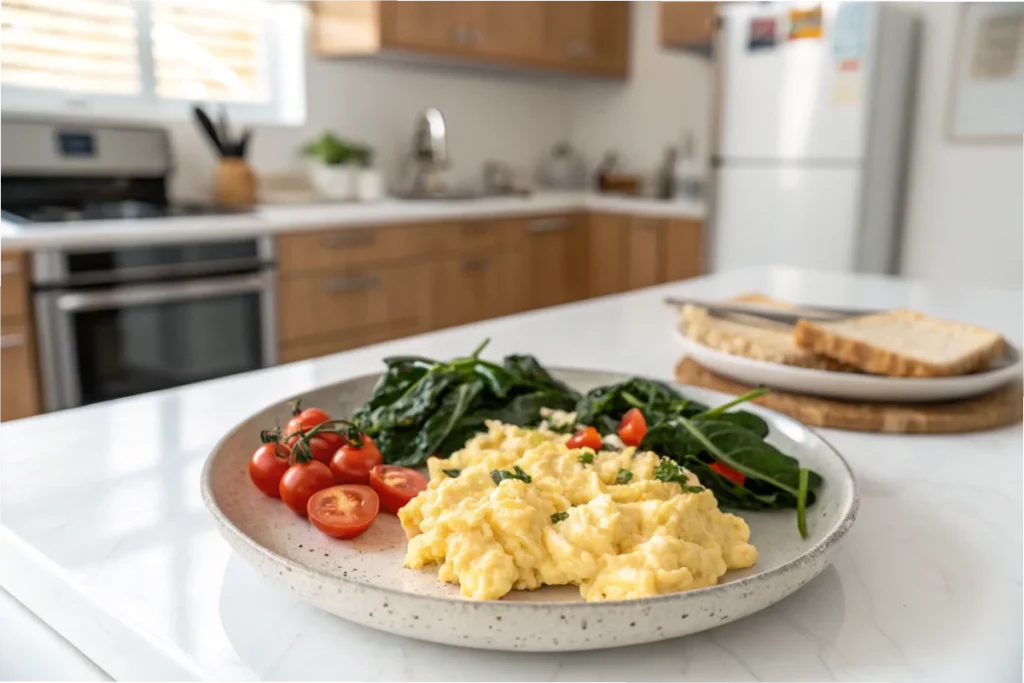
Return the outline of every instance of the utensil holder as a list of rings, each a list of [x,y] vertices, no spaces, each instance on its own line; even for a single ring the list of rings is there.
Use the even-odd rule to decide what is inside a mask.
[[[256,182],[255,175],[251,168],[243,158],[233,157],[226,157],[221,159],[215,171],[214,184],[214,197],[216,202],[221,205],[234,207],[249,206],[256,203]]]

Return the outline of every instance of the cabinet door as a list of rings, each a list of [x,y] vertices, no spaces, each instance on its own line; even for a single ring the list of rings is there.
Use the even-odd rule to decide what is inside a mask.
[[[623,215],[611,214],[593,214],[589,216],[587,241],[588,247],[588,286],[586,295],[593,297],[617,293],[625,290],[627,271],[629,264],[626,256],[628,248],[629,230],[629,218]]]
[[[524,221],[523,229],[526,235],[520,279],[524,291],[526,308],[533,309],[566,303],[581,298],[586,288],[585,249],[580,215],[535,218]]]
[[[433,267],[430,324],[431,329],[450,327],[513,313],[521,308],[518,292],[520,285],[515,273],[515,254],[507,253],[499,255],[471,255],[439,262]]]
[[[402,1],[386,0],[380,3],[382,35],[382,41],[386,46],[437,51],[455,51],[468,42],[468,35],[464,17],[466,3],[442,1]]]
[[[0,375],[0,421],[18,419],[38,414],[41,410],[30,328],[25,323],[11,324],[5,323],[0,334],[0,365],[3,371]]]
[[[502,59],[524,59],[528,61],[538,59],[543,49],[543,3],[524,1],[505,1],[501,2],[458,2],[469,30],[468,39],[474,52]]]
[[[717,27],[717,2],[659,2],[661,43],[666,47],[702,47],[710,45]]]
[[[611,75],[626,75],[627,70],[629,35],[629,7],[627,2],[575,2],[558,1],[544,3],[544,36],[543,53],[545,58],[552,63],[571,70],[605,73]]]
[[[661,256],[663,228],[663,223],[661,219],[645,217],[635,217],[630,220],[628,243],[628,266],[626,280],[627,289],[634,289],[653,285],[662,281]]]
[[[663,281],[669,282],[699,276],[702,272],[702,222],[683,219],[672,219],[664,226],[664,248],[662,252],[663,264]]]

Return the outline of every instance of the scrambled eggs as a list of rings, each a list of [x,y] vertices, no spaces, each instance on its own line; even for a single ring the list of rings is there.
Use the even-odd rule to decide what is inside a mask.
[[[441,581],[460,584],[462,596],[474,599],[498,599],[513,589],[535,589],[545,585],[577,584],[587,601],[639,598],[715,585],[726,570],[752,566],[759,555],[749,542],[749,528],[743,519],[720,511],[710,490],[687,494],[679,484],[655,479],[659,455],[630,448],[615,452],[567,448],[568,436],[544,429],[529,430],[491,420],[488,432],[478,435],[448,459],[429,458],[430,486],[398,512],[409,541],[404,565],[413,569],[436,563]],[[690,473],[692,486],[699,483]]]

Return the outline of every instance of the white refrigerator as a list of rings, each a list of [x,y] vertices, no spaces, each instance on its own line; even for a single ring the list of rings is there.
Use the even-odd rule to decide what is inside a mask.
[[[716,271],[759,265],[780,264],[835,271],[893,273],[898,265],[909,128],[914,93],[918,32],[915,18],[883,3],[720,3],[721,28],[715,42],[718,99],[717,142],[712,157],[711,267]]]

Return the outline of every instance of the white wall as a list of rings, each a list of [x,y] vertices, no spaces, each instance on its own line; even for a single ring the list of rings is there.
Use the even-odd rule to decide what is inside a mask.
[[[370,143],[389,183],[396,182],[401,161],[410,147],[415,116],[426,106],[438,106],[446,118],[452,181],[457,184],[478,181],[483,163],[489,159],[503,160],[531,176],[541,156],[556,142],[568,139],[570,89],[564,79],[505,73],[483,73],[447,67],[363,60],[324,60],[312,57],[307,60],[307,122],[301,127],[257,127],[251,144],[250,161],[259,173],[287,171],[303,167],[297,151],[305,141],[329,127],[340,135]],[[178,168],[172,188],[177,196],[208,197],[215,158],[191,121],[175,123],[169,127]]]
[[[625,169],[653,177],[662,161],[666,147],[680,144],[685,129],[693,132],[698,158],[706,157],[710,132],[711,98],[711,68],[709,59],[700,56],[663,49],[660,45],[658,2],[632,2],[631,73],[627,82],[581,83],[574,88],[570,118],[571,140],[592,168],[607,149],[616,151]]]
[[[959,7],[954,3],[915,3],[909,6],[923,18],[922,52],[905,218],[902,270],[908,277],[1021,289],[1024,270],[1024,148],[1023,143],[973,144],[950,142],[946,136],[946,115],[954,55]]]

